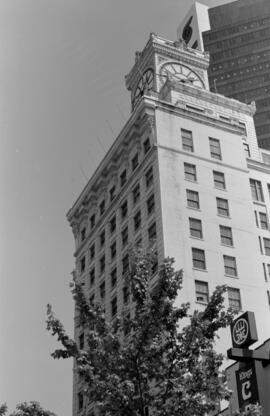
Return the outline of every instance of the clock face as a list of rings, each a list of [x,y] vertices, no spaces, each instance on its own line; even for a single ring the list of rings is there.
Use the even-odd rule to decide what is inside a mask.
[[[204,88],[204,84],[200,77],[192,70],[188,67],[180,64],[181,63],[175,63],[171,62],[163,65],[160,71],[160,78],[162,83],[166,83],[164,82],[169,78],[171,78],[176,81],[183,82],[188,82],[195,87]]]
[[[154,74],[153,70],[149,68],[143,74],[138,83],[134,94],[133,101],[133,107],[137,102],[144,94],[146,92],[152,89],[153,88],[154,80]]]

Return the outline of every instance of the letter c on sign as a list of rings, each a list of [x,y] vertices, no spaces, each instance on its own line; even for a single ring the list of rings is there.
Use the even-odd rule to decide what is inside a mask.
[[[251,385],[250,381],[247,381],[242,384],[242,396],[243,400],[247,400],[247,399],[251,398],[252,394],[250,393],[252,392],[248,390],[250,389]]]

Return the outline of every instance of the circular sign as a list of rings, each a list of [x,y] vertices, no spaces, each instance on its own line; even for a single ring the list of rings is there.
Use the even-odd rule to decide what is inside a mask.
[[[249,325],[247,320],[243,318],[241,318],[237,320],[233,327],[232,333],[232,337],[235,344],[241,346],[247,339],[249,335]]]

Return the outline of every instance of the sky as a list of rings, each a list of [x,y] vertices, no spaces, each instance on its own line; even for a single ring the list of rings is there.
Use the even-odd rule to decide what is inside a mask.
[[[0,403],[7,402],[11,412],[18,402],[36,400],[59,416],[72,416],[72,362],[52,359],[50,355],[58,344],[46,330],[46,304],[51,303],[56,314],[63,322],[68,333],[73,335],[73,303],[69,288],[70,274],[74,267],[74,245],[72,232],[66,219],[66,214],[130,115],[130,96],[125,87],[124,77],[133,66],[135,50],[143,50],[151,32],[175,41],[177,27],[193,3],[191,0],[0,0],[0,186],[2,197],[0,208],[0,276],[1,280],[0,299]],[[232,0],[203,0],[204,4],[212,6],[228,2]]]

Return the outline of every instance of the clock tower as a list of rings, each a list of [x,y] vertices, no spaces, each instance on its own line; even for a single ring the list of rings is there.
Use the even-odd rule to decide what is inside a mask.
[[[209,64],[209,56],[207,53],[192,49],[187,46],[184,40],[180,39],[174,42],[165,39],[151,33],[149,40],[142,52],[136,52],[135,57],[135,64],[127,76],[126,74],[126,85],[128,90],[131,91],[131,103],[132,111],[135,109],[143,96],[150,96],[161,99],[164,95],[162,92],[167,81],[171,81],[177,84],[185,84],[198,89],[209,90],[207,71]]]

